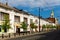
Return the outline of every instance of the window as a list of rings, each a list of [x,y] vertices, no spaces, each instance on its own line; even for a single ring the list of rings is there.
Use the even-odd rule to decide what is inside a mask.
[[[26,20],[28,19],[24,17],[24,21],[26,24],[28,20]]]
[[[4,16],[7,15],[9,20],[9,14],[2,12],[0,12],[0,20],[4,20]]]
[[[30,19],[30,25],[33,21],[33,19]]]
[[[35,20],[35,23],[38,24],[38,20]]]
[[[15,16],[15,22],[20,22],[20,16]]]

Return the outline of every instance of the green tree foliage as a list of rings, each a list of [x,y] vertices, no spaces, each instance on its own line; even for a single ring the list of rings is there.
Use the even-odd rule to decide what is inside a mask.
[[[35,25],[33,24],[35,23],[31,23],[30,26],[32,29],[33,29]]]
[[[48,25],[43,25],[42,28],[56,28],[58,26]]]
[[[51,28],[56,28],[58,26],[53,25],[49,25],[46,27]]]
[[[60,24],[58,24],[56,28],[58,29],[56,30],[60,30]]]
[[[34,24],[36,23],[31,23],[30,26],[32,29],[35,28],[36,28],[38,27]]]
[[[50,30],[58,27],[54,25],[46,25],[48,24],[42,26],[43,30],[45,28],[48,30]]]
[[[50,28],[50,25],[46,25],[46,28]]]
[[[28,27],[27,23],[23,22],[22,22],[21,26],[23,27],[20,27],[24,29],[22,30],[27,30],[27,25]]]
[[[6,32],[8,31],[6,30],[11,28],[10,23],[9,16],[5,14],[4,13],[4,18],[2,26],[2,30],[3,28],[4,32]]]
[[[46,28],[46,25],[42,25],[42,28]]]
[[[37,25],[34,25],[34,28],[37,28]]]
[[[36,32],[37,30],[36,31],[37,25],[34,24],[36,23],[31,23],[30,26],[32,30],[31,30],[32,32],[34,28],[35,30]]]

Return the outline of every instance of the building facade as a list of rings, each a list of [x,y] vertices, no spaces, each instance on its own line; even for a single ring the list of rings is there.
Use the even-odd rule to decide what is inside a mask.
[[[20,23],[24,21],[28,24],[27,31],[30,31],[30,23],[33,22],[37,25],[37,31],[39,31],[39,18],[36,16],[30,14],[30,13],[23,11],[18,10],[7,5],[1,4],[0,5],[0,32],[2,32],[2,30],[1,26],[3,22],[4,16],[4,14],[9,15],[10,25],[11,25],[11,29],[8,30],[9,33],[16,33],[17,27],[20,27]],[[44,25],[49,24],[55,25],[55,23],[52,23],[42,18],[40,18],[40,27],[41,25],[40,30],[42,30],[42,25],[46,24]],[[23,31],[22,27],[20,30],[21,31]],[[35,29],[34,30],[35,32]]]

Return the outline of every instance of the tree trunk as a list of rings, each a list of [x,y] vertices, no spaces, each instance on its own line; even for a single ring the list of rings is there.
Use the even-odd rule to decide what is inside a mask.
[[[31,28],[31,33],[33,33],[33,28]]]
[[[37,29],[35,27],[35,32],[37,32]]]
[[[7,32],[7,29],[5,27],[4,32]]]

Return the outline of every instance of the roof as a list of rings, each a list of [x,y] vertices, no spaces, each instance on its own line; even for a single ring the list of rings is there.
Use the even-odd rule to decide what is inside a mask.
[[[21,13],[23,11],[20,11],[12,7],[11,7],[8,5],[1,3],[0,2],[0,7],[1,7],[11,10],[15,10],[13,11]]]
[[[50,23],[54,23],[52,21],[45,18],[40,18]]]
[[[55,23],[55,18],[47,18],[47,20],[49,20],[53,23]]]
[[[0,7],[2,7],[10,10],[14,10],[16,12],[25,14],[30,15],[32,14],[29,14],[29,13],[22,10],[20,10],[14,7],[9,7],[11,6],[1,3],[0,2]]]
[[[2,7],[6,9],[13,10],[16,12],[21,13],[28,15],[31,15],[37,17],[39,16],[36,16],[25,11],[21,9],[22,10],[15,8],[17,7],[12,7],[8,5],[1,3],[0,2],[0,7]]]
[[[16,7],[12,7],[8,5],[1,3],[0,2],[0,7],[2,7],[10,10],[14,10],[15,12],[22,13],[27,15],[31,15],[37,17],[38,17],[38,16],[31,14],[30,13],[25,11],[21,9],[17,9]]]
[[[19,11],[21,11],[25,14],[30,15],[30,14],[22,9],[17,9],[16,7],[12,7],[18,10]]]

